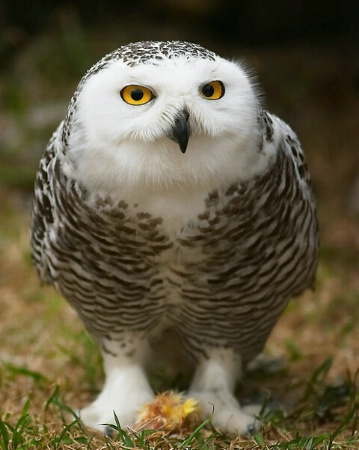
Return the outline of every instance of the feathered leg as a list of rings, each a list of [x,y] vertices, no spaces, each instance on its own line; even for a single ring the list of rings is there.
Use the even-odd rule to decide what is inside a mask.
[[[137,415],[142,405],[152,400],[154,395],[148,381],[144,368],[146,360],[149,354],[149,349],[147,341],[138,337],[132,335],[124,337],[122,341],[115,341],[103,340],[103,346],[104,350],[102,351],[106,378],[102,391],[94,402],[80,411],[80,416],[83,423],[88,427],[106,431],[106,424],[115,424],[115,413],[122,427],[132,427],[136,420]]]
[[[241,360],[240,356],[230,349],[211,349],[206,351],[207,358],[201,360],[197,367],[188,395],[198,400],[202,406],[204,417],[212,416],[212,422],[214,426],[229,433],[252,434],[259,428],[260,422],[252,416],[247,414],[241,407],[234,395],[235,384],[241,373]]]

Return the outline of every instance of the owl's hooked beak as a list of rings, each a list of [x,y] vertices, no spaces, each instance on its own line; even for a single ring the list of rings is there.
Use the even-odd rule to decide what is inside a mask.
[[[171,139],[179,144],[180,149],[182,153],[185,153],[187,148],[188,144],[189,137],[191,133],[190,127],[188,121],[189,117],[189,113],[184,110],[176,117],[174,124],[169,134],[170,139]]]

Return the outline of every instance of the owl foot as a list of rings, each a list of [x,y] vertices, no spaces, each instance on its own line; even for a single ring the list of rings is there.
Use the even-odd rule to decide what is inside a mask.
[[[260,421],[255,418],[255,414],[259,409],[254,412],[253,409],[241,408],[233,393],[235,385],[236,377],[240,374],[241,364],[240,357],[231,350],[218,348],[206,351],[210,358],[201,362],[198,366],[188,394],[189,396],[198,400],[202,408],[203,414],[203,418],[211,417],[212,424],[221,430],[230,434],[236,434],[253,435],[260,427]]]
[[[226,391],[207,391],[200,392],[190,391],[189,396],[198,400],[202,408],[203,414],[203,420],[210,416],[213,426],[219,429],[230,434],[251,435],[255,434],[260,429],[261,423],[254,415],[248,414],[245,408],[241,408],[238,402],[230,392]]]
[[[90,428],[96,429],[108,435],[112,429],[107,425],[116,424],[116,416],[122,428],[133,427],[138,413],[143,404],[152,400],[154,396],[143,370],[140,366],[128,366],[115,369],[107,376],[103,390],[94,402],[80,411],[79,415],[84,425]]]

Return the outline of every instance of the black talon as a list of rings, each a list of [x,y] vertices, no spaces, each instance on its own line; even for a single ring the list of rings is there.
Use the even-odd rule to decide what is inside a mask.
[[[109,437],[109,438],[113,439],[114,435],[114,429],[108,426],[106,426],[104,432],[105,436]]]
[[[256,428],[254,424],[251,424],[247,426],[247,430],[250,436],[254,436],[254,435],[256,432]]]

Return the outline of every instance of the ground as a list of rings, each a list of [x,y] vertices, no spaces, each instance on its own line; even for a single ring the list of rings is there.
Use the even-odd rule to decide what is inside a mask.
[[[294,448],[358,448],[359,289],[359,202],[355,195],[355,181],[359,175],[358,133],[359,109],[358,68],[348,64],[352,50],[344,42],[262,50],[237,48],[227,49],[227,56],[244,54],[249,65],[255,68],[266,96],[266,106],[291,124],[298,134],[306,153],[317,199],[321,236],[321,256],[316,289],[291,302],[267,343],[263,360],[247,375],[237,392],[243,402],[266,399],[270,411],[265,418],[263,431],[252,438],[232,438],[213,432],[208,425],[200,431],[177,436],[139,435],[135,437],[129,432],[120,432],[117,442],[85,430],[69,413],[68,407],[82,406],[96,395],[103,379],[99,353],[72,309],[51,287],[41,287],[29,256],[29,217],[33,180],[38,159],[56,123],[66,111],[66,103],[84,69],[103,53],[115,47],[110,37],[103,39],[105,49],[99,47],[93,36],[85,40],[91,50],[64,42],[57,35],[35,40],[0,78],[1,103],[5,106],[0,113],[0,265],[0,418],[0,449],[27,448],[194,448]],[[152,381],[160,389],[165,383],[158,373]],[[54,62],[49,49],[56,46],[59,58]],[[82,43],[76,30],[74,41]]]

